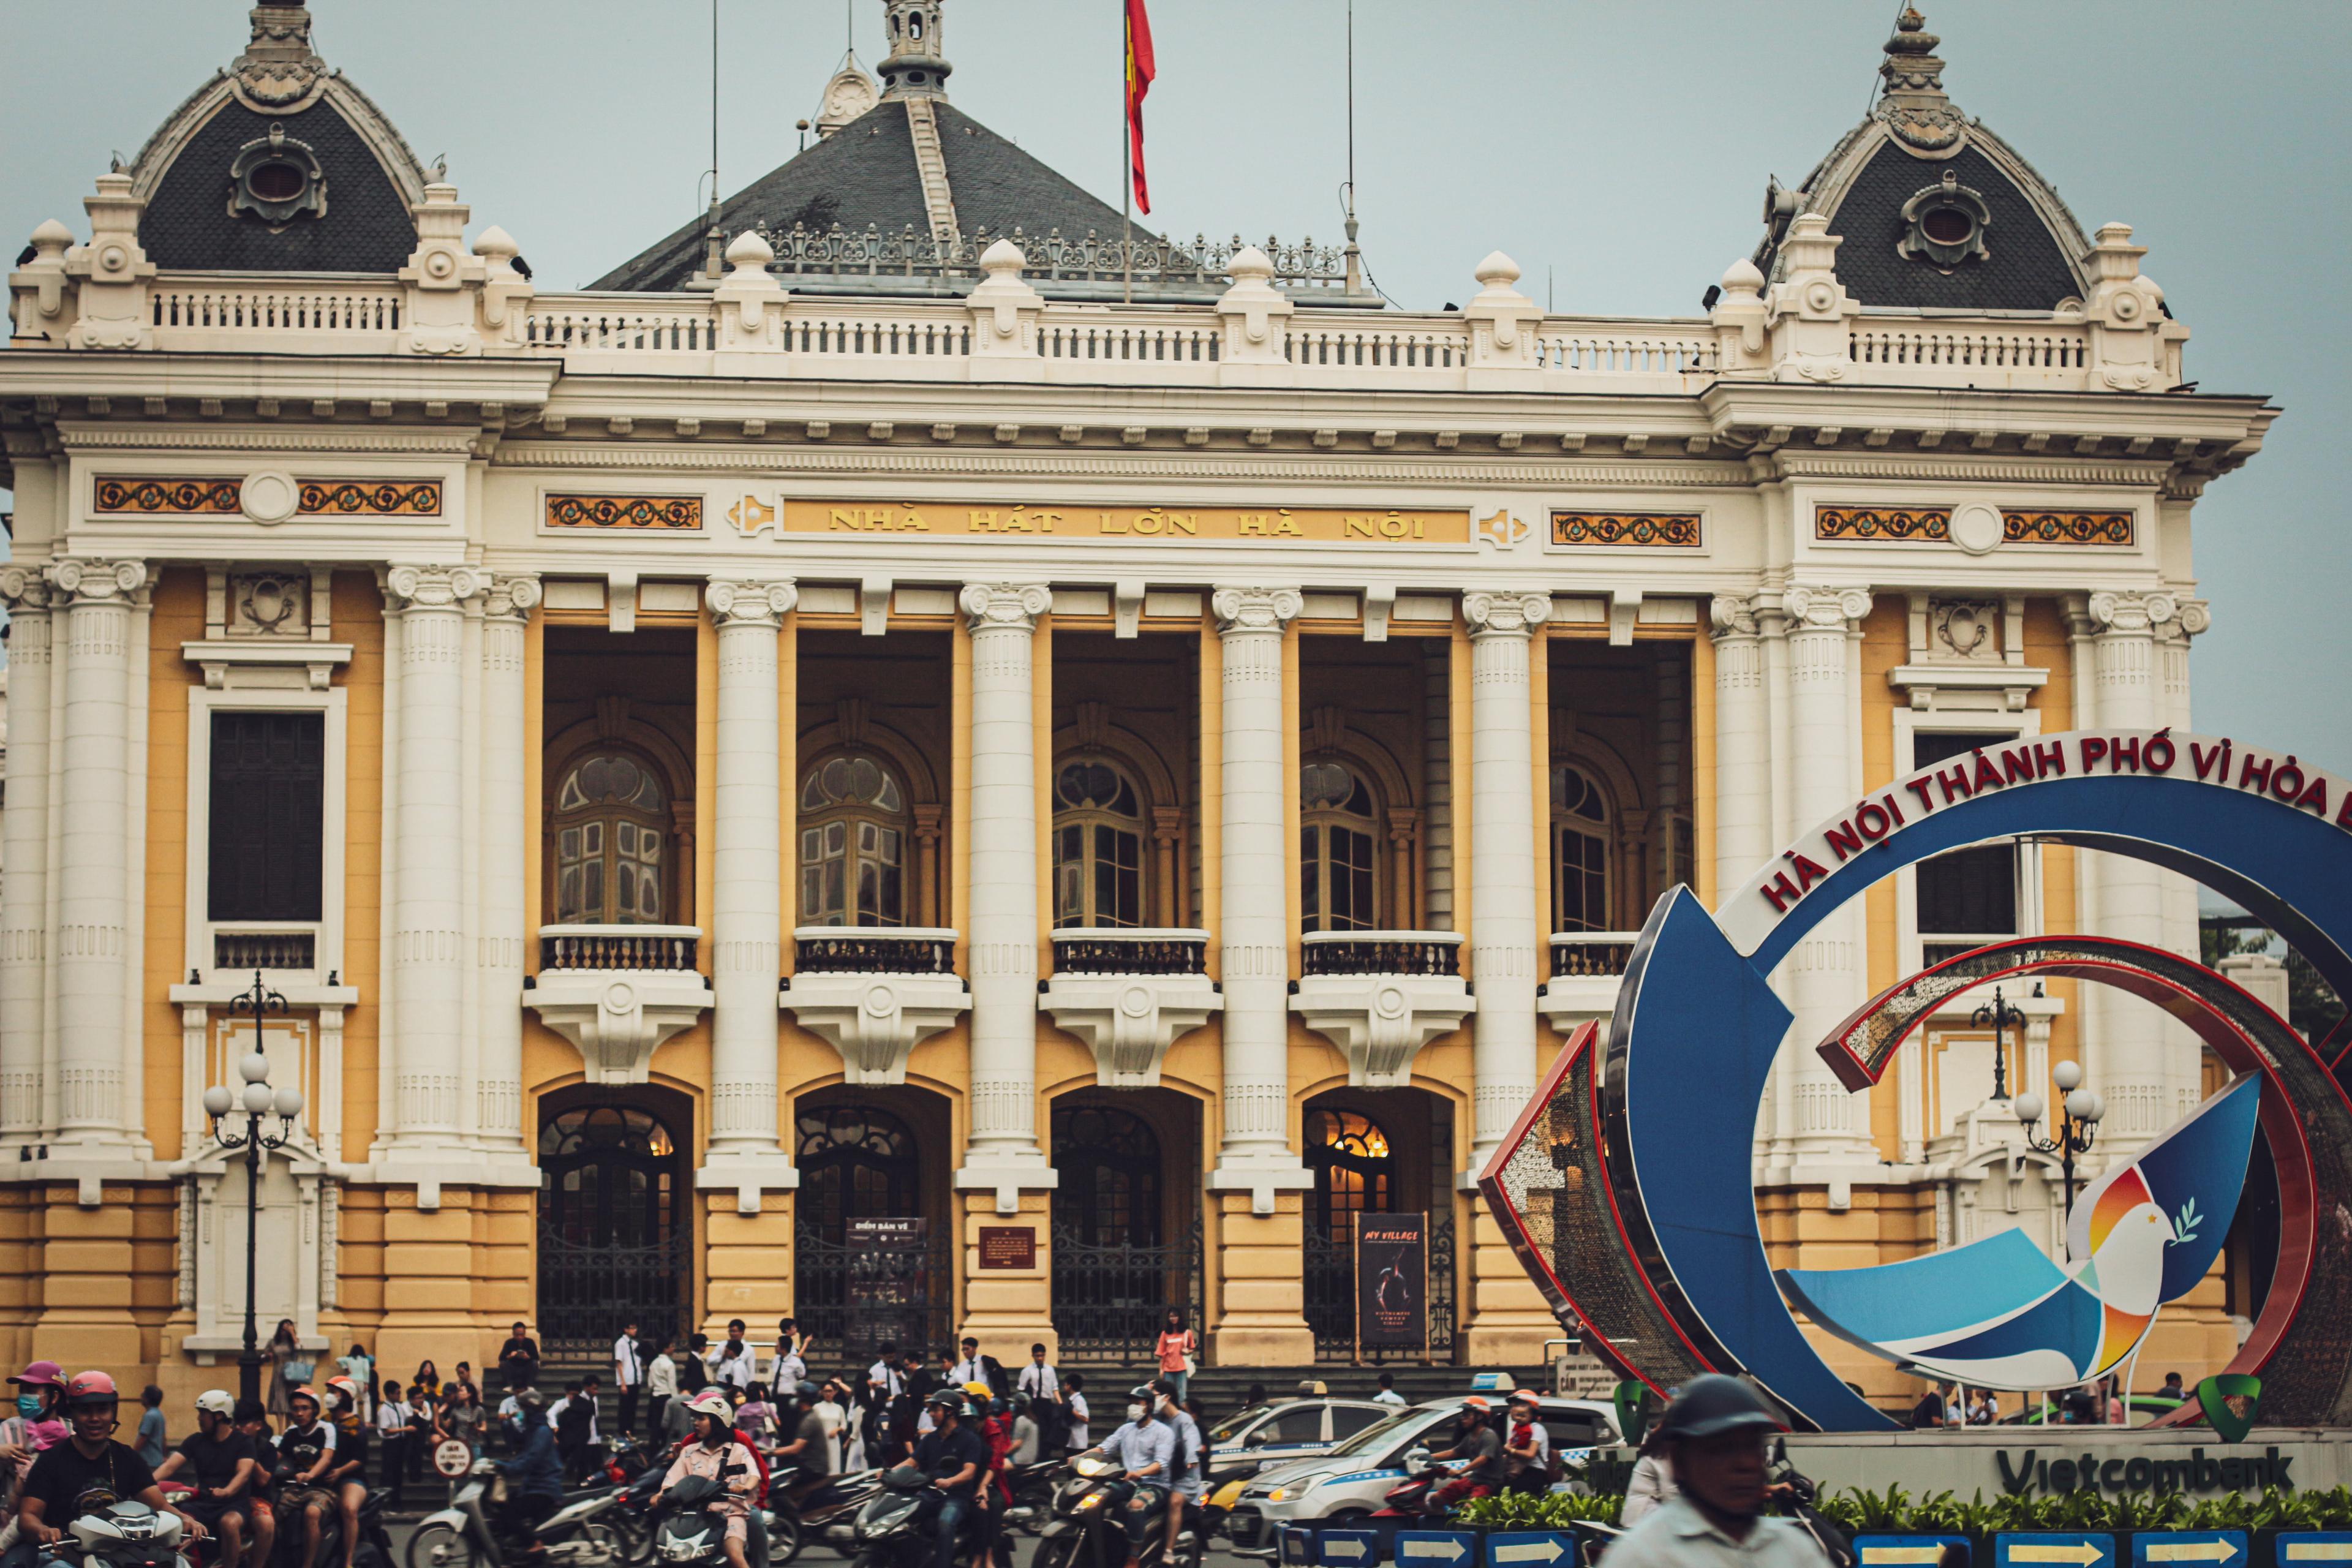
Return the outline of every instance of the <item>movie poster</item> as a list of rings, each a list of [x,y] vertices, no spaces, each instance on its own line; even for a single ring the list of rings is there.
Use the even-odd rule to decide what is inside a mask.
[[[1425,1348],[1428,1332],[1428,1243],[1426,1214],[1359,1214],[1355,1247],[1358,1343],[1363,1349]]]

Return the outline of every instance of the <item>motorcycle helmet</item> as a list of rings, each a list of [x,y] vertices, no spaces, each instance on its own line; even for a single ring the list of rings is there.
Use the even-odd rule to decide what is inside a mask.
[[[970,1402],[982,1409],[986,1408],[994,1400],[993,1391],[986,1382],[975,1380],[962,1384],[962,1391]]]
[[[119,1392],[112,1377],[104,1372],[92,1370],[77,1374],[67,1383],[65,1402],[69,1410],[119,1405]]]
[[[235,1410],[235,1400],[226,1390],[211,1389],[199,1394],[194,1403],[196,1410],[201,1413],[209,1413],[225,1418],[233,1417]]]
[[[356,1412],[359,1404],[358,1390],[352,1379],[346,1375],[337,1375],[327,1379],[324,1387],[339,1401],[343,1412]]]
[[[291,1389],[287,1395],[289,1408],[298,1401],[308,1400],[312,1405],[314,1419],[323,1408],[323,1403],[315,1388],[306,1384]]]
[[[1659,1435],[1677,1438],[1704,1439],[1740,1429],[1786,1431],[1787,1425],[1751,1386],[1736,1377],[1710,1373],[1685,1383],[1660,1424]]]
[[[543,1394],[535,1387],[527,1387],[516,1392],[514,1396],[519,1411],[535,1412],[543,1408],[545,1402]]]
[[[961,1389],[950,1386],[933,1393],[925,1402],[926,1408],[944,1410],[961,1419],[972,1419],[976,1414],[970,1400]]]
[[[733,1410],[725,1394],[715,1386],[710,1386],[693,1395],[688,1402],[688,1410],[697,1415],[714,1415],[723,1420],[732,1422]]]

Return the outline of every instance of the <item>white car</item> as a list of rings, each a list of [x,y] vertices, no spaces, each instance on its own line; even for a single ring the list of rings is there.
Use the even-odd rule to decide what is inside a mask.
[[[1415,1448],[1443,1449],[1450,1447],[1466,1395],[1423,1403],[1366,1428],[1321,1457],[1267,1469],[1244,1485],[1226,1519],[1225,1528],[1238,1554],[1273,1560],[1277,1553],[1281,1528],[1298,1523],[1360,1521],[1381,1508],[1388,1492],[1406,1478],[1405,1456]],[[1592,1449],[1620,1441],[1611,1405],[1603,1402],[1546,1397],[1538,1409],[1555,1452],[1574,1462]]]
[[[1336,1445],[1393,1415],[1393,1407],[1368,1400],[1323,1396],[1269,1401],[1244,1408],[1213,1426],[1202,1436],[1207,1447],[1210,1485],[1213,1489],[1234,1479],[1328,1453]]]

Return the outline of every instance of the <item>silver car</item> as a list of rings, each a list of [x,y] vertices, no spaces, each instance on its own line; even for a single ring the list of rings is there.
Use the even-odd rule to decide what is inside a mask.
[[[1423,1403],[1366,1428],[1324,1455],[1265,1470],[1244,1485],[1226,1519],[1225,1528],[1238,1554],[1271,1560],[1276,1555],[1281,1528],[1300,1522],[1359,1521],[1381,1507],[1387,1493],[1406,1478],[1405,1458],[1412,1449],[1449,1447],[1466,1395]],[[1555,1452],[1573,1462],[1591,1450],[1620,1440],[1611,1406],[1603,1402],[1546,1397],[1538,1409]]]

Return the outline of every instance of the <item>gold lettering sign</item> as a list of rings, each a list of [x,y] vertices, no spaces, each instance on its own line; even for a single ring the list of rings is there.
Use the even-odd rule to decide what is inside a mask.
[[[787,500],[783,505],[783,529],[788,532],[904,536],[940,535],[1104,540],[1153,543],[1172,541],[1283,541],[1375,544],[1464,544],[1469,542],[1468,511],[1381,509],[1085,506],[1081,505],[877,503]]]

